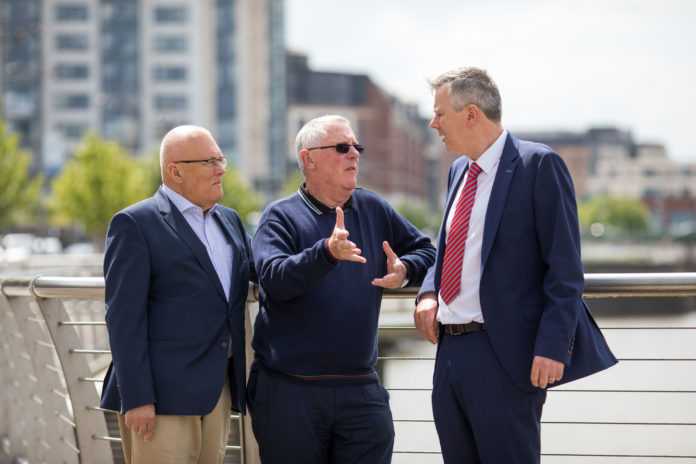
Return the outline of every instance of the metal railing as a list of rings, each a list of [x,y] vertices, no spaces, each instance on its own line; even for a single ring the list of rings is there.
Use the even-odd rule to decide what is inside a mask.
[[[109,425],[109,414],[98,408],[100,375],[110,358],[103,318],[104,278],[41,277],[0,279],[0,392],[0,463],[11,461],[85,463],[120,462],[118,430]],[[689,348],[693,353],[664,349],[662,345],[677,339],[694,346],[696,324],[682,321],[665,325],[624,326],[615,322],[602,328],[622,362],[616,367],[590,378],[577,381],[550,391],[542,425],[542,449],[544,462],[559,458],[559,462],[594,462],[598,459],[646,459],[648,463],[661,459],[685,460],[696,458],[695,446],[670,446],[675,429],[686,430],[687,437],[696,435],[696,383],[693,376],[696,348]],[[417,353],[380,353],[380,363],[385,385],[390,390],[397,434],[394,462],[440,462],[439,452],[429,407],[430,382],[434,352],[415,332],[408,311],[404,323],[382,325],[380,338],[411,339],[408,344]],[[666,274],[586,274],[585,297],[696,297],[696,273],[670,273]],[[236,443],[231,444],[228,462],[258,463],[258,455],[247,417],[236,417],[239,425]],[[413,385],[390,384],[394,373],[419,364]],[[577,435],[585,442],[599,443],[617,431],[621,434],[609,445],[579,447],[558,438]],[[250,319],[258,297],[256,288],[250,284],[246,326],[250,334]],[[413,299],[414,288],[385,292],[385,299]],[[669,399],[676,414],[665,416],[662,405],[664,397]],[[656,381],[662,377],[677,378],[670,386]],[[644,348],[627,350],[637,339]],[[621,356],[622,351],[633,352],[631,356]],[[648,446],[663,441],[664,447]]]

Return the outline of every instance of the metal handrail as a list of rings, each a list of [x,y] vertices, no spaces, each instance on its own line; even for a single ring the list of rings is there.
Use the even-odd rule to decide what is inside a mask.
[[[583,296],[587,298],[625,297],[675,297],[696,296],[696,272],[684,272],[680,273],[585,273],[585,284]],[[104,279],[100,277],[70,277],[40,276],[31,278],[10,278],[0,281],[0,291],[6,296],[26,296],[38,298],[85,299],[104,299]],[[417,296],[418,287],[407,287],[402,289],[389,289],[384,292],[384,298],[397,299]],[[250,281],[247,302],[258,302],[258,286]]]
[[[62,307],[62,300],[104,300],[104,279],[99,277],[83,278],[47,276],[32,277],[13,277],[0,280],[0,299],[34,300],[38,305],[40,312],[33,315],[26,310],[23,317],[23,323],[47,323],[51,332],[57,327],[74,330],[84,327],[105,325],[100,321],[88,321],[70,320]],[[629,297],[681,297],[696,296],[696,273],[609,273],[593,274],[585,274],[584,298]],[[607,392],[634,394],[648,393],[655,394],[694,394],[695,390],[677,388],[653,389],[638,388],[632,389],[578,388],[558,388],[553,391],[561,394],[578,393],[602,394]],[[76,362],[85,366],[84,355],[107,354],[108,350],[74,344],[52,343],[35,340],[36,345],[48,350],[54,345],[60,356],[81,355]],[[692,421],[679,420],[671,423],[651,422],[648,417],[648,421],[622,422],[607,420],[543,421],[549,424],[660,426],[696,426]],[[75,371],[69,375],[74,384],[68,386],[69,393],[65,394],[54,389],[49,390],[66,398],[79,393],[81,388],[89,387],[101,380],[90,375],[83,367],[81,375]],[[416,296],[418,288],[410,288],[384,291],[384,299],[409,299]],[[79,441],[79,450],[69,440],[65,445],[85,457],[89,454],[87,448],[83,449],[85,429],[78,423],[67,420],[67,424],[83,435]],[[622,361],[675,361],[686,362],[696,361],[693,357],[687,356],[676,358],[662,356],[658,358],[623,358]],[[604,327],[603,330],[686,330],[696,327]],[[96,442],[116,442],[120,440],[96,429],[88,429],[89,437]],[[409,362],[414,360],[433,361],[431,356],[407,356],[385,357],[380,356],[380,360],[393,359]],[[250,282],[247,302],[258,302],[258,286]],[[544,456],[615,456],[607,454],[557,453],[549,452]],[[394,331],[415,331],[414,326],[381,326],[379,330]],[[421,450],[397,450],[394,454],[440,454],[436,451]],[[394,418],[396,423],[428,423],[432,419]],[[389,391],[418,392],[430,391],[430,388],[396,388]],[[243,451],[244,446],[228,446],[229,450]],[[66,366],[58,366],[52,370],[58,372],[66,370]],[[102,411],[93,405],[84,408],[95,411]],[[668,456],[676,458],[690,458],[694,456]],[[69,418],[61,414],[63,421]],[[4,359],[0,353],[0,362]],[[50,367],[48,362],[43,367]]]

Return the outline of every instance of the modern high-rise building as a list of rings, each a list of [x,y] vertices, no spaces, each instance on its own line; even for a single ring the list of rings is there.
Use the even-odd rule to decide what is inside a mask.
[[[86,131],[93,131],[105,138],[116,140],[134,154],[155,152],[163,135],[172,127],[186,123],[201,125],[210,129],[224,153],[252,186],[272,196],[285,178],[285,65],[283,0],[0,0],[0,93],[3,117],[22,138],[23,146],[33,153],[32,170],[52,176],[59,172],[64,161],[74,152]]]

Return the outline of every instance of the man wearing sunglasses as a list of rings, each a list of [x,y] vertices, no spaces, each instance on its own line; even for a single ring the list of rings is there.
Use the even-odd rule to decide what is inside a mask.
[[[253,347],[256,353],[247,388],[253,426],[263,464],[386,463],[391,461],[394,433],[387,392],[381,385],[374,369],[377,358],[377,324],[383,288],[418,285],[434,260],[434,248],[429,240],[379,196],[357,186],[359,160],[364,147],[358,143],[347,119],[339,116],[325,116],[308,122],[297,134],[296,145],[298,162],[306,181],[295,194],[270,204],[263,214],[252,244],[259,276],[261,304],[254,328]]]
[[[113,360],[104,380],[101,407],[119,412],[119,425],[126,462],[130,464],[221,463],[225,454],[232,410],[245,412],[245,360],[244,313],[250,277],[255,278],[249,240],[239,216],[235,211],[217,204],[223,195],[221,179],[225,172],[226,161],[210,133],[197,126],[180,126],[171,130],[162,141],[160,159],[163,184],[153,197],[124,209],[114,216],[108,229],[104,262],[106,318]]]

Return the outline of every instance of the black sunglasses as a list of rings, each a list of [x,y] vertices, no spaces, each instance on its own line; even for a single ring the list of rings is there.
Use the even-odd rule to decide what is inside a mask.
[[[321,149],[334,148],[337,152],[342,154],[346,154],[350,151],[350,147],[354,147],[358,153],[363,153],[365,146],[358,144],[338,143],[338,144],[327,146],[315,147],[311,148],[307,148],[307,150],[316,150]]]

